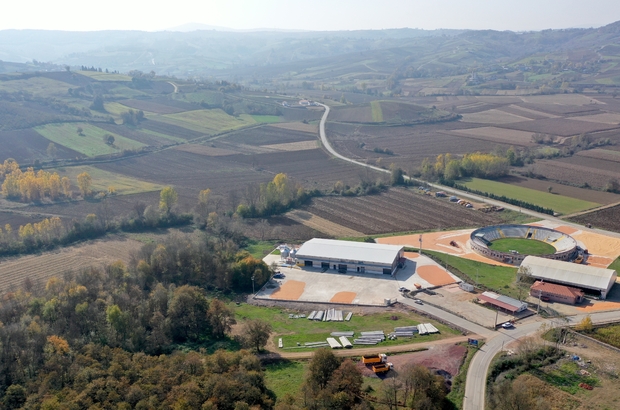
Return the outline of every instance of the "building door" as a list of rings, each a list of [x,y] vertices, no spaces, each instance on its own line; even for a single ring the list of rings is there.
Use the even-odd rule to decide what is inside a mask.
[[[309,261],[308,260],[304,261],[304,266],[308,267],[312,267],[313,265],[313,261]]]

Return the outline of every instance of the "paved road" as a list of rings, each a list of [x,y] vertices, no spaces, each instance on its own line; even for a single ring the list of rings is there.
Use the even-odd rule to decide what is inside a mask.
[[[537,332],[543,323],[552,326],[560,325],[559,320],[535,318],[527,321],[516,328],[508,330],[493,331],[459,317],[443,310],[427,305],[418,305],[407,299],[403,299],[401,302],[483,337],[487,339],[486,343],[473,358],[468,370],[463,410],[483,410],[485,405],[486,389],[486,380],[489,366],[493,358],[500,352],[504,345]],[[620,237],[618,233],[595,229],[587,229],[580,225],[571,223],[561,219],[504,203],[446,187],[428,184],[435,188],[439,189],[478,201],[500,206],[543,219],[554,220],[565,225],[573,226],[577,228],[616,237]],[[331,108],[326,105],[320,104],[325,110],[320,122],[319,132],[322,144],[328,152],[339,159],[381,172],[389,173],[390,171],[345,157],[334,150],[326,137],[325,124]],[[593,323],[620,322],[620,311],[608,311],[610,312],[590,313]],[[589,314],[566,317],[566,321],[570,324],[576,324]]]
[[[466,342],[471,335],[467,336],[459,336],[438,340],[432,342],[418,343],[413,343],[387,347],[373,347],[358,349],[350,349],[334,350],[335,356],[348,357],[383,353],[390,354],[388,353],[407,352],[414,351],[420,349],[428,348],[432,346],[449,344],[452,345],[459,343]],[[278,358],[297,359],[304,359],[311,358],[314,353],[313,351],[303,352],[296,352],[289,350],[276,353],[270,353],[258,356],[262,359]]]

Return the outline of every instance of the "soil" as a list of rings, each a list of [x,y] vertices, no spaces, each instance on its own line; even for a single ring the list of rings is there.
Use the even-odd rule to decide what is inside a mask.
[[[618,125],[607,124],[573,120],[564,118],[550,118],[530,121],[502,124],[496,125],[499,127],[513,129],[535,133],[539,133],[562,136],[564,137],[599,131],[614,129],[618,128]]]
[[[151,112],[158,114],[172,114],[182,112],[187,110],[167,105],[159,104],[151,101],[130,99],[131,100],[123,100],[118,102],[121,104],[134,109],[146,111]],[[194,109],[198,109],[195,106]]]
[[[601,210],[579,215],[569,219],[572,222],[583,224],[590,224],[594,227],[610,230],[616,232],[620,232],[620,205],[611,207]]]
[[[270,295],[271,300],[272,299],[297,300],[303,294],[305,286],[304,282],[292,280],[288,280],[283,284],[275,291]]]
[[[32,129],[25,130],[7,131],[0,131],[0,141],[1,153],[0,162],[4,162],[7,158],[12,158],[21,164],[33,163],[35,159],[44,160],[52,159],[47,155],[47,151],[50,141]],[[56,158],[61,159],[69,159],[83,156],[80,153],[55,143],[57,149]]]
[[[450,284],[455,283],[455,279],[444,271],[444,270],[434,265],[429,265],[427,266],[421,266],[416,269],[416,272],[421,278],[435,286],[441,286]]]
[[[355,298],[358,294],[354,292],[339,292],[334,295],[330,301],[330,302],[337,303],[352,303]]]

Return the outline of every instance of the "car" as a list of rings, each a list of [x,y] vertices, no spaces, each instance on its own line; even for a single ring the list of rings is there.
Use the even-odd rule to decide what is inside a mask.
[[[400,287],[399,290],[401,292],[409,292],[409,289],[408,289],[404,287]]]
[[[278,279],[282,279],[286,276],[284,274],[280,273],[275,273],[273,276],[273,278]]]
[[[423,302],[421,300],[417,299],[416,300],[415,298],[414,303],[421,305],[423,305]]]
[[[506,322],[501,325],[502,327],[502,328],[506,329],[510,329],[514,327],[514,325],[510,322]]]

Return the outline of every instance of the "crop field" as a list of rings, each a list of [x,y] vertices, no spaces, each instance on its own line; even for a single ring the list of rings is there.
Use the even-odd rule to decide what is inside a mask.
[[[541,112],[516,105],[512,105],[508,106],[503,106],[498,108],[498,110],[503,111],[507,113],[527,118],[534,120],[554,117],[554,115]]]
[[[555,253],[555,248],[551,245],[544,242],[530,239],[518,238],[505,238],[503,239],[498,239],[492,242],[488,247],[491,249],[501,252],[509,252],[514,250],[522,254],[535,255],[546,255]]]
[[[590,223],[594,227],[610,230],[616,232],[620,232],[620,205],[615,206],[583,214],[571,218],[568,220],[581,224],[586,224]]]
[[[148,145],[153,146],[168,145],[175,142],[186,142],[184,139],[163,134],[142,128],[139,128],[132,126],[119,125],[106,123],[100,123],[98,127],[116,135],[120,135],[129,139]]]
[[[116,173],[107,171],[91,166],[77,166],[75,167],[66,167],[53,170],[57,172],[61,177],[66,176],[70,178],[75,189],[77,177],[81,172],[87,172],[92,178],[92,189],[96,191],[107,191],[108,187],[114,187],[117,195],[127,195],[146,192],[159,191],[164,188],[164,186],[132,178]]]
[[[157,117],[158,120],[189,128],[200,132],[205,131],[209,133],[235,129],[255,124],[256,122],[250,115],[242,114],[237,117],[230,116],[220,109],[214,109],[212,110],[198,110],[181,112],[176,114],[169,114]]]
[[[282,123],[272,124],[273,127],[295,131],[305,132],[309,133],[318,134],[318,127],[316,124],[299,122],[288,122]]]
[[[485,111],[474,113],[468,113],[462,114],[462,121],[466,122],[484,124],[492,124],[494,125],[499,124],[516,123],[526,121],[531,121],[531,119],[529,118],[512,114],[502,111],[494,109],[490,109]]]
[[[68,90],[71,86],[64,82],[55,80],[48,78],[35,76],[27,79],[18,79],[10,81],[0,81],[0,91],[4,91],[10,93],[17,93],[24,90],[28,90],[28,92],[38,96],[49,97],[66,96]]]
[[[0,131],[0,152],[2,156],[0,161],[4,162],[5,159],[11,158],[15,159],[18,163],[31,163],[36,159],[50,159],[47,153],[47,149],[50,143],[50,141],[32,129],[24,129],[26,130],[6,131]],[[56,157],[61,159],[74,158],[81,154],[77,152],[56,143],[57,152]]]
[[[563,136],[565,137],[575,135],[619,128],[617,124],[615,125],[574,120],[563,118],[551,118],[547,119],[505,124],[497,124],[502,127],[534,133],[540,133]]]
[[[552,192],[559,195],[597,203],[605,205],[620,202],[620,195],[613,193],[567,185],[563,184],[553,183],[548,180],[535,179],[512,175],[500,179],[497,181],[517,186],[532,189],[542,192],[547,193],[550,186],[552,187]]]
[[[108,73],[92,71],[78,71],[78,73],[85,76],[98,81],[104,81],[127,82],[131,82],[132,78],[129,76],[120,74]]]
[[[274,115],[250,115],[250,117],[254,119],[257,123],[263,123],[267,124],[278,123],[282,121],[281,117]]]
[[[304,209],[310,213],[340,225],[368,235],[393,232],[434,230],[467,227],[473,227],[496,224],[500,221],[498,216],[465,208],[445,200],[419,194],[403,189],[391,189],[387,192],[377,195],[361,197],[328,197],[314,198],[311,204]]]
[[[553,160],[537,160],[531,167],[532,171],[537,174],[545,176],[548,180],[561,181],[564,183],[577,186],[583,186],[587,184],[593,188],[602,189],[611,178],[618,178],[618,173],[610,170],[598,169],[583,165],[570,162],[580,160],[584,157],[574,156],[567,161]],[[618,163],[607,161],[597,160],[617,167]]]
[[[104,239],[65,248],[51,252],[46,252],[40,255],[31,255],[15,258],[7,258],[0,261],[0,294],[22,287],[24,279],[29,279],[38,287],[44,287],[48,279],[55,277],[62,278],[65,272],[75,271],[91,266],[102,266],[119,260],[129,263],[131,252],[137,252],[141,247],[143,243],[120,237],[113,237],[109,239]]]
[[[605,149],[597,148],[589,150],[579,151],[576,155],[583,157],[594,158],[592,159],[600,160],[616,162],[620,162],[620,151]]]
[[[137,149],[145,146],[145,144],[114,134],[93,125],[85,123],[60,123],[36,127],[35,130],[43,136],[54,143],[68,148],[90,157],[119,152],[126,150]],[[109,145],[104,142],[103,137],[107,134],[112,134],[115,139],[114,145]],[[83,135],[77,134],[77,127],[83,128]]]
[[[492,127],[482,127],[478,128],[473,128],[462,130],[449,131],[451,135],[461,135],[473,138],[482,139],[491,142],[525,146],[529,146],[534,144],[532,141],[532,133],[522,131]]]
[[[471,189],[492,193],[498,195],[521,200],[547,208],[553,209],[556,212],[563,214],[569,214],[594,208],[601,205],[597,203],[562,196],[547,192],[542,192],[531,189],[516,186],[500,182],[476,178],[472,178],[471,180],[461,183]]]
[[[218,140],[221,142],[228,142],[232,144],[242,144],[254,146],[258,146],[305,141],[314,141],[318,140],[317,134],[303,131],[298,131],[287,129],[274,125],[257,127],[246,130],[237,131]]]
[[[210,156],[220,156],[233,155],[238,153],[237,151],[221,148],[198,144],[183,144],[173,148],[177,150],[188,152],[201,155]]]
[[[139,129],[142,130],[147,130],[155,132],[159,134],[172,136],[173,137],[183,139],[194,139],[205,135],[205,133],[192,130],[184,127],[166,123],[156,120],[152,119],[148,119],[141,122]]]
[[[582,121],[600,123],[607,124],[616,125],[620,124],[620,114],[616,113],[602,113],[600,114],[589,115],[583,116],[571,117],[568,119],[572,119]]]
[[[175,107],[161,104],[146,100],[142,100],[131,99],[127,100],[122,100],[118,102],[123,105],[132,109],[141,110],[145,112],[153,113],[158,114],[172,114],[182,112],[186,110]]]

